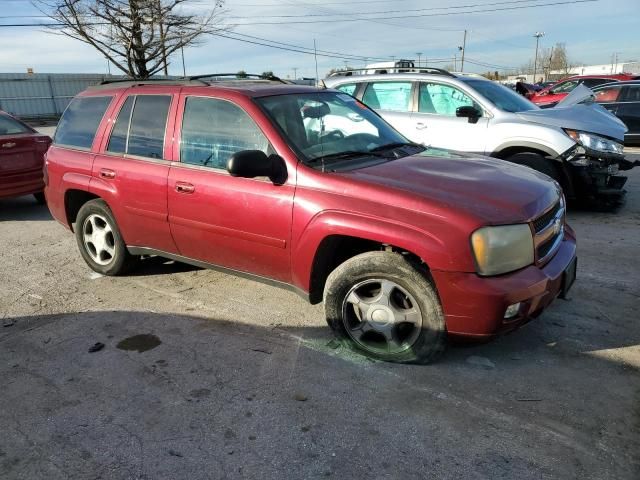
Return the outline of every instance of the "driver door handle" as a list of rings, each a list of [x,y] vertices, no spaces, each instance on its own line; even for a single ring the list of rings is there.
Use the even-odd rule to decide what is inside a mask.
[[[422,122],[418,122],[417,124],[416,122],[416,129],[421,130],[428,128],[426,124]]]
[[[190,194],[194,193],[195,191],[195,186],[192,184],[185,182],[176,182],[175,187],[175,191],[179,193]]]
[[[110,179],[114,179],[116,176],[116,172],[113,170],[105,168],[101,168],[99,174],[101,178]]]

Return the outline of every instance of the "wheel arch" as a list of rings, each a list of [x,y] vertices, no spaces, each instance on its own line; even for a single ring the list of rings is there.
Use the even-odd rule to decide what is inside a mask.
[[[397,252],[409,258],[413,263],[424,266],[425,272],[432,268],[439,269],[459,268],[463,269],[474,268],[462,260],[451,255],[451,249],[446,249],[443,240],[409,225],[365,217],[344,212],[324,212],[308,225],[292,254],[292,279],[295,286],[307,292],[310,303],[317,303],[321,301],[327,277],[340,264],[356,255],[370,251],[384,250]]]
[[[558,157],[558,153],[548,146],[534,142],[506,142],[497,147],[491,155],[493,157],[501,159],[506,159],[511,156],[520,153],[535,153],[552,159],[559,162],[561,161]]]
[[[76,220],[79,211],[83,205],[92,200],[102,198],[95,194],[84,190],[71,188],[66,190],[64,196],[65,217],[68,226],[73,232],[73,225]]]

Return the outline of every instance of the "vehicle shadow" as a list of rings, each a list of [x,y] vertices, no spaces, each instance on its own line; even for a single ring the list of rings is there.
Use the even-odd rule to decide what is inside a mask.
[[[478,478],[478,471],[487,471],[481,478],[540,478],[544,472],[553,472],[552,478],[586,478],[579,473],[590,472],[593,478],[631,478],[640,466],[634,448],[640,435],[637,428],[640,412],[632,410],[640,388],[637,372],[600,357],[560,354],[548,347],[531,346],[546,327],[534,326],[485,346],[451,349],[440,362],[424,367],[373,362],[334,343],[324,327],[265,327],[219,319],[178,314],[131,311],[99,311],[13,318],[15,324],[1,331],[0,374],[5,381],[0,397],[5,409],[0,421],[4,438],[0,477],[8,478],[19,473],[29,479],[62,463],[68,476],[94,477],[108,467],[119,478],[131,478],[131,471],[144,478],[200,478],[213,461],[224,471],[243,469],[241,478],[317,478],[330,470],[339,473],[336,478],[364,478],[367,469],[393,469],[397,478],[426,478],[437,469],[460,478]],[[429,461],[406,461],[406,451]],[[437,434],[438,442],[417,441]],[[484,355],[491,361],[476,361]]]
[[[174,273],[186,272],[202,270],[202,268],[185,263],[178,262],[173,260],[153,255],[155,256],[143,256],[137,264],[135,268],[128,272],[126,276],[145,276],[166,275]]]
[[[33,195],[7,199],[0,199],[0,222],[5,221],[44,221],[53,219],[46,205],[39,205],[35,200]]]

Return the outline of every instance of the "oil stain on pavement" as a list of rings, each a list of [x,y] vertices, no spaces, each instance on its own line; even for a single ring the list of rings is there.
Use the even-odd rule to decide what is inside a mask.
[[[118,349],[130,351],[137,351],[141,353],[155,348],[162,343],[158,337],[152,334],[140,334],[128,337],[120,341],[117,345]]]

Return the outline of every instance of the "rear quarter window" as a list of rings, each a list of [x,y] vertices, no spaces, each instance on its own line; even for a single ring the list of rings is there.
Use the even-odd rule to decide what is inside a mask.
[[[73,99],[65,111],[58,125],[54,138],[54,144],[85,149],[90,149],[96,134],[99,125],[113,97],[111,96],[101,96],[99,97],[81,97]]]
[[[356,89],[356,84],[345,84],[337,87],[337,89],[341,91],[350,95],[354,95],[354,93]]]
[[[12,135],[26,133],[32,133],[33,131],[27,127],[16,120],[8,116],[0,114],[0,135]]]

